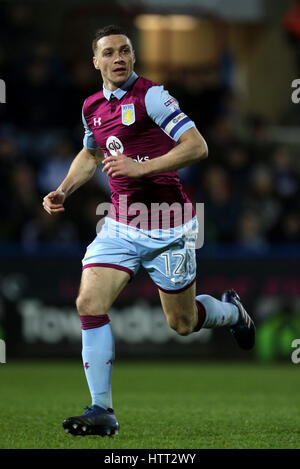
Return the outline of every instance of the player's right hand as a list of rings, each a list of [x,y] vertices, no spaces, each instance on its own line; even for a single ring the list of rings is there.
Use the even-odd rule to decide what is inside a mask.
[[[65,194],[64,192],[60,190],[56,190],[51,192],[43,198],[43,206],[46,211],[51,215],[59,213],[65,211],[65,209],[63,205],[65,198]]]

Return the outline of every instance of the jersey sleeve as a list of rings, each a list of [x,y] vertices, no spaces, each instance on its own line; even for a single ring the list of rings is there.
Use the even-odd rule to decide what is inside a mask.
[[[180,109],[179,104],[176,99],[173,98],[163,86],[154,86],[149,88],[145,96],[145,104],[148,115],[169,137],[176,141],[180,138],[183,133],[193,127],[195,127],[195,123],[185,114]]]
[[[84,116],[83,109],[82,110],[82,120],[84,127],[85,132],[83,140],[83,146],[88,150],[96,150],[100,148],[97,144],[92,131],[89,127]]]

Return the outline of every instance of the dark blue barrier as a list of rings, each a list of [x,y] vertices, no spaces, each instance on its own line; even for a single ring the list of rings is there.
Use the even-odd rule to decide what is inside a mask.
[[[196,250],[197,258],[204,258],[211,257],[215,258],[258,257],[269,257],[280,258],[289,257],[300,258],[300,244],[268,244],[260,246],[249,246],[227,243],[229,244],[207,244]],[[73,244],[59,242],[59,243],[22,244],[18,243],[0,243],[0,257],[14,256],[39,257],[51,257],[55,256],[72,257],[82,257],[89,242],[83,243]]]

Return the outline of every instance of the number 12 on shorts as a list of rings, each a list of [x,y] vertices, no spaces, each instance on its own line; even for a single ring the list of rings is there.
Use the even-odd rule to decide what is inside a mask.
[[[172,260],[170,260],[170,253],[165,253],[161,254],[161,257],[163,257],[165,262],[165,268],[166,276],[169,277],[172,275],[181,275],[185,273],[185,262],[184,264],[185,258],[185,254],[183,253],[176,252],[172,252],[171,255],[174,259],[175,257],[179,258],[179,260],[176,266],[173,271],[172,273],[171,270],[171,266]]]

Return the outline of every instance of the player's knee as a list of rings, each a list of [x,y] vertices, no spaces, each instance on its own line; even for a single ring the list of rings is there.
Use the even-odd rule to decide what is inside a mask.
[[[176,331],[179,335],[186,336],[192,333],[193,331],[193,327],[192,329],[191,325],[184,324],[180,324],[177,329]]]
[[[107,314],[107,312],[103,306],[103,305],[100,306],[91,296],[84,294],[79,294],[79,295],[76,300],[76,304],[77,310],[79,315],[96,315]]]

